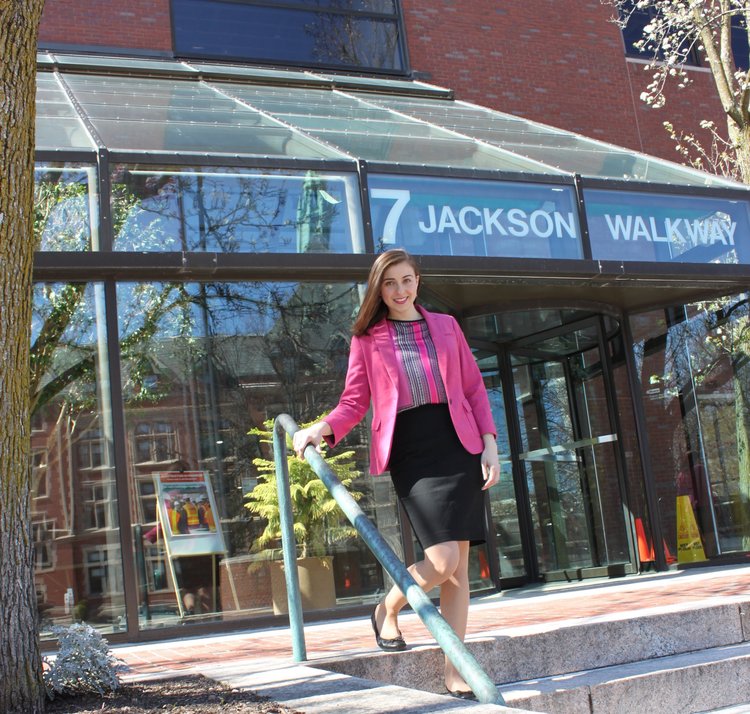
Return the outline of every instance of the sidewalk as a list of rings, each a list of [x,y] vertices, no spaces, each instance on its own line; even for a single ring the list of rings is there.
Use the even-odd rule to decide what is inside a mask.
[[[467,639],[523,628],[607,617],[624,617],[629,613],[660,610],[677,611],[694,607],[750,600],[750,566],[724,566],[724,567],[631,576],[614,580],[600,580],[506,591],[473,599],[471,603]],[[236,670],[243,667],[256,672],[287,668],[292,664],[291,637],[288,626],[212,636],[191,637],[187,629],[183,638],[144,644],[112,645],[113,653],[131,668],[122,678],[129,681],[203,672],[221,667]],[[305,638],[309,665],[314,667],[316,661],[373,651],[375,646],[369,620],[364,617],[313,623],[305,626]],[[434,640],[413,612],[407,611],[400,617],[400,627],[407,642],[413,646],[434,644]]]

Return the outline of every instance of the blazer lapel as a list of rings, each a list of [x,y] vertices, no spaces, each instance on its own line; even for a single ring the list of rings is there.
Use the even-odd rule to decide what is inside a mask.
[[[441,318],[443,317],[436,313],[432,313],[417,305],[416,307],[425,319],[436,350],[438,361],[439,370],[444,384],[448,384],[447,378],[449,373],[450,351],[451,347],[454,343],[451,338],[453,333],[450,320]]]
[[[386,318],[372,326],[370,332],[375,346],[379,353],[388,374],[395,387],[398,388],[398,371],[396,357]]]

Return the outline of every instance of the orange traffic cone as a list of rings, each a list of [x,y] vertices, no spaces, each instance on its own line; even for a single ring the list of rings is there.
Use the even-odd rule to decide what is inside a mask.
[[[642,518],[635,518],[635,524],[639,557],[641,562],[653,562],[655,559],[653,545],[646,536]]]

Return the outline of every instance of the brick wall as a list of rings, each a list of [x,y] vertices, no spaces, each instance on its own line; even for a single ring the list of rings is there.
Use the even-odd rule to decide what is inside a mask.
[[[723,125],[720,108],[708,71],[692,71],[697,83],[687,91],[671,92],[668,108],[653,111],[638,99],[649,78],[641,63],[626,62],[620,29],[609,21],[613,10],[596,0],[541,0],[499,3],[492,0],[402,0],[412,69],[428,74],[431,82],[453,88],[456,97],[610,142],[673,160],[680,160],[661,123],[667,119],[693,131],[702,118],[711,118]]]
[[[172,53],[172,47],[169,0],[47,0],[40,28],[39,42],[42,48],[47,43],[141,50],[150,50]]]

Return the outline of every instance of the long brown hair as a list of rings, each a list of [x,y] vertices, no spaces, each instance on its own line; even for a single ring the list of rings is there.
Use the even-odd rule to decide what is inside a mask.
[[[419,267],[415,259],[403,249],[398,248],[388,250],[380,254],[373,263],[369,275],[365,295],[357,317],[352,328],[353,335],[360,336],[364,334],[377,322],[384,318],[387,313],[387,309],[381,297],[381,291],[385,272],[392,266],[406,261],[413,269],[418,278],[420,274]]]

